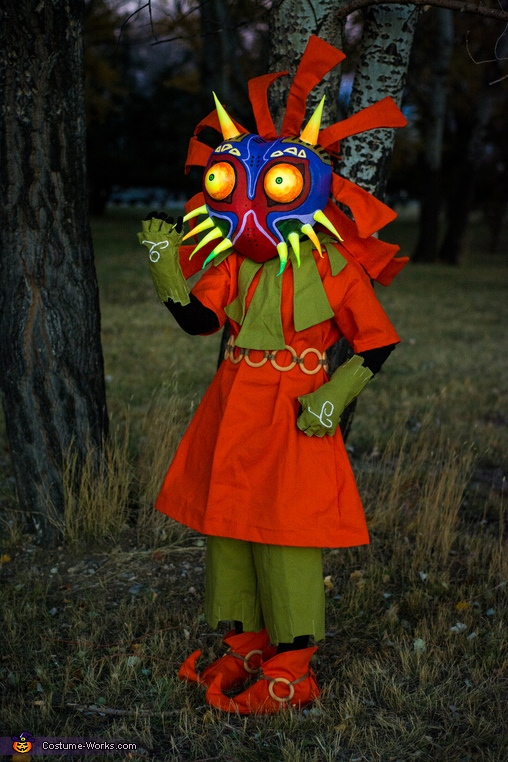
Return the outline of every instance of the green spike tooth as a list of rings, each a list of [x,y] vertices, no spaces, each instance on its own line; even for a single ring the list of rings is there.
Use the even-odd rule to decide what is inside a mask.
[[[213,250],[211,254],[215,256],[221,253],[228,248],[232,247],[233,245],[229,238],[225,237],[224,240],[219,243]]]
[[[192,252],[189,258],[190,259],[203,247],[210,242],[214,240],[219,237],[223,237],[221,231],[216,227],[214,227],[198,244]]]
[[[316,221],[321,224],[325,227],[342,242],[344,240],[338,232],[330,220],[326,216],[323,211],[317,210],[313,216]]]
[[[208,264],[217,256],[218,256],[218,253],[216,253],[215,248],[205,260],[202,266],[202,269],[205,269]]]
[[[298,269],[300,266],[300,243],[299,236],[295,231],[289,234],[288,238],[296,258]]]
[[[186,240],[190,237],[198,234],[209,228],[214,227],[213,221],[208,217],[207,219],[198,224],[183,237],[182,241]]]
[[[282,240],[277,246],[277,250],[280,260],[280,268],[278,276],[282,274],[286,266],[288,258],[288,248],[286,242]]]
[[[183,217],[183,222],[186,222],[195,217],[200,215],[201,214],[208,214],[208,210],[207,209],[206,204],[205,204],[193,210],[187,214]]]
[[[212,251],[203,264],[202,269],[204,269],[208,263],[212,261],[216,257],[225,250],[233,246],[229,239],[226,238],[218,244]]]

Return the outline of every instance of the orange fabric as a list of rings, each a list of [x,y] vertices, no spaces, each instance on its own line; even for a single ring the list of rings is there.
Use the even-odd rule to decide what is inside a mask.
[[[213,149],[200,141],[199,141],[197,136],[193,136],[190,140],[185,165],[185,174],[188,174],[192,166],[206,166],[209,158],[213,151]]]
[[[393,99],[388,96],[383,99],[363,109],[356,114],[323,130],[319,135],[318,144],[329,151],[338,152],[338,142],[345,138],[371,129],[403,127],[408,123]]]
[[[401,258],[392,259],[377,276],[377,282],[384,286],[389,285],[393,279],[409,261],[409,257],[399,257]]]
[[[206,696],[207,703],[221,710],[244,715],[253,714],[273,714],[288,710],[289,706],[301,708],[307,705],[319,697],[320,693],[315,674],[308,663],[318,648],[313,647],[278,653],[262,665],[262,676],[255,683],[233,698],[228,697],[221,691],[225,689],[221,675],[217,676],[208,688]]]
[[[299,65],[288,96],[286,111],[281,130],[281,137],[292,136],[299,136],[306,110],[306,103],[308,95],[327,73],[345,58],[345,54],[335,48],[315,35],[311,35]]]
[[[228,652],[210,664],[198,674],[196,670],[196,662],[201,654],[200,650],[195,651],[185,660],[180,669],[178,675],[181,680],[198,683],[209,686],[220,673],[222,680],[222,690],[228,690],[238,686],[252,678],[253,674],[260,671],[261,662],[269,659],[276,655],[276,647],[270,645],[268,634],[264,627],[259,633],[248,632],[235,635],[235,631],[231,630],[224,638],[224,642],[228,647]],[[249,657],[246,670],[246,663],[242,657]]]
[[[355,223],[341,211],[333,201],[329,200],[324,211],[344,240],[339,249],[345,249],[363,268],[370,278],[385,286],[389,284],[393,278],[409,260],[405,257],[393,259],[399,250],[399,246],[385,242],[373,237],[365,238],[360,238]]]
[[[267,92],[269,86],[279,77],[289,73],[286,71],[267,74],[249,80],[248,84],[249,96],[256,122],[258,134],[265,139],[270,140],[277,139],[278,136],[268,107]]]
[[[359,236],[363,238],[368,238],[397,217],[397,213],[359,186],[344,178],[333,173],[331,191],[335,199],[349,208],[353,214]]]
[[[297,428],[298,397],[313,391],[328,380],[324,370],[306,376],[297,366],[287,372],[279,372],[269,362],[258,368],[251,367],[244,361],[236,365],[229,360],[222,363],[187,430],[167,474],[156,504],[158,510],[202,533],[263,543],[304,547],[344,547],[369,543],[363,510],[340,431],[333,437],[308,437]],[[282,317],[285,340],[299,356],[309,346],[323,351],[344,335],[357,352],[398,342],[398,337],[377,299],[366,273],[342,247],[338,247],[349,262],[339,275],[332,277],[328,258],[313,253],[335,317],[303,331],[295,332],[293,317],[293,280],[291,263],[282,276]],[[217,314],[221,326],[226,322],[224,307],[235,299],[241,257],[234,252],[221,264],[206,271],[192,291],[198,299]],[[247,310],[260,277],[258,272],[247,294]],[[277,362],[282,365],[290,363],[289,352],[278,352]],[[264,357],[261,351],[251,351],[250,359],[256,363]],[[240,327],[231,320],[231,334],[236,338]],[[315,361],[307,357],[308,368],[315,368]]]

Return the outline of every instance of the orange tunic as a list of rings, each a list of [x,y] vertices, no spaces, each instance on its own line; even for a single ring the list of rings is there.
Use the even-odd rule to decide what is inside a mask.
[[[158,510],[201,533],[270,544],[309,547],[346,547],[369,543],[364,513],[340,430],[333,436],[309,437],[297,428],[298,397],[313,391],[328,380],[324,369],[313,375],[305,375],[298,366],[287,372],[276,370],[269,361],[259,368],[250,367],[244,360],[234,365],[229,359],[223,361],[184,435],[169,469],[156,504]],[[293,275],[289,263],[283,275],[281,314],[285,340],[299,356],[309,346],[324,351],[344,335],[356,353],[399,342],[399,338],[378,301],[363,269],[338,246],[348,263],[338,275],[332,277],[328,257],[314,254],[326,293],[335,316],[303,331],[295,331],[293,319]],[[192,290],[197,298],[216,313],[222,326],[227,320],[223,309],[237,297],[238,272],[243,258],[233,253],[221,264],[208,270]],[[282,350],[276,355],[279,366],[291,363],[290,352]],[[250,286],[246,301],[247,310],[260,276],[258,272]],[[251,350],[250,358],[254,363],[264,358],[261,351]],[[304,361],[309,369],[316,366],[315,356],[310,353]],[[231,320],[231,335],[237,336],[241,327]]]

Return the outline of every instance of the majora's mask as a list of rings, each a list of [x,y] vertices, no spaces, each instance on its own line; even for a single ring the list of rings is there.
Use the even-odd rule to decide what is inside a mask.
[[[213,152],[205,168],[203,184],[205,206],[187,215],[186,220],[199,213],[205,213],[209,216],[186,237],[213,228],[200,243],[195,252],[215,238],[223,238],[207,258],[206,263],[229,247],[257,262],[264,263],[278,253],[283,271],[288,259],[288,245],[292,246],[298,265],[300,260],[300,238],[307,235],[320,250],[320,246],[313,226],[318,221],[336,235],[340,235],[323,211],[329,199],[332,179],[331,161],[326,151],[317,144],[324,97],[300,136],[267,140],[256,134],[239,134],[237,128],[214,94],[218,118],[225,140]]]
[[[188,202],[186,220],[207,215],[185,238],[202,233],[206,233],[192,252],[191,257],[202,248],[207,253],[205,265],[220,254],[234,251],[259,263],[263,263],[279,255],[281,274],[284,269],[291,249],[298,266],[300,262],[300,241],[308,237],[321,254],[321,247],[314,227],[317,223],[342,241],[337,229],[348,235],[344,245],[363,265],[374,279],[387,285],[407,260],[393,260],[396,248],[369,237],[396,216],[391,210],[359,187],[333,173],[329,154],[338,154],[340,141],[348,136],[374,128],[404,126],[405,119],[393,101],[386,98],[345,120],[320,131],[323,99],[302,131],[307,97],[317,82],[344,58],[344,54],[315,36],[311,36],[291,86],[281,132],[277,133],[268,109],[267,89],[273,81],[286,72],[264,75],[249,82],[249,94],[259,134],[249,133],[231,118],[215,96],[216,109],[199,123],[190,142],[187,164],[205,166],[203,191]],[[206,126],[220,130],[224,141],[214,150],[198,140],[199,134]],[[334,198],[349,207],[354,217],[354,223],[335,205]]]

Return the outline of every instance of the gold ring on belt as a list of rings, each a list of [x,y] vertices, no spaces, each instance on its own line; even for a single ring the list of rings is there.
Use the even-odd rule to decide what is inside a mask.
[[[313,375],[319,372],[323,368],[327,373],[328,369],[328,363],[326,352],[321,353],[318,349],[310,347],[306,348],[299,357],[290,345],[285,345],[285,349],[291,354],[292,360],[290,364],[285,366],[279,365],[276,360],[277,353],[283,350],[277,350],[273,351],[267,350],[263,351],[263,357],[260,361],[255,362],[250,359],[250,349],[244,348],[236,347],[234,337],[230,337],[227,343],[225,350],[224,358],[230,360],[233,364],[237,364],[244,360],[249,366],[254,368],[261,367],[269,361],[274,368],[281,372],[291,371],[297,365],[304,374]],[[305,367],[305,357],[310,353],[316,354],[317,360],[317,364],[315,368],[311,370]],[[235,358],[235,349],[239,349],[239,354]]]

